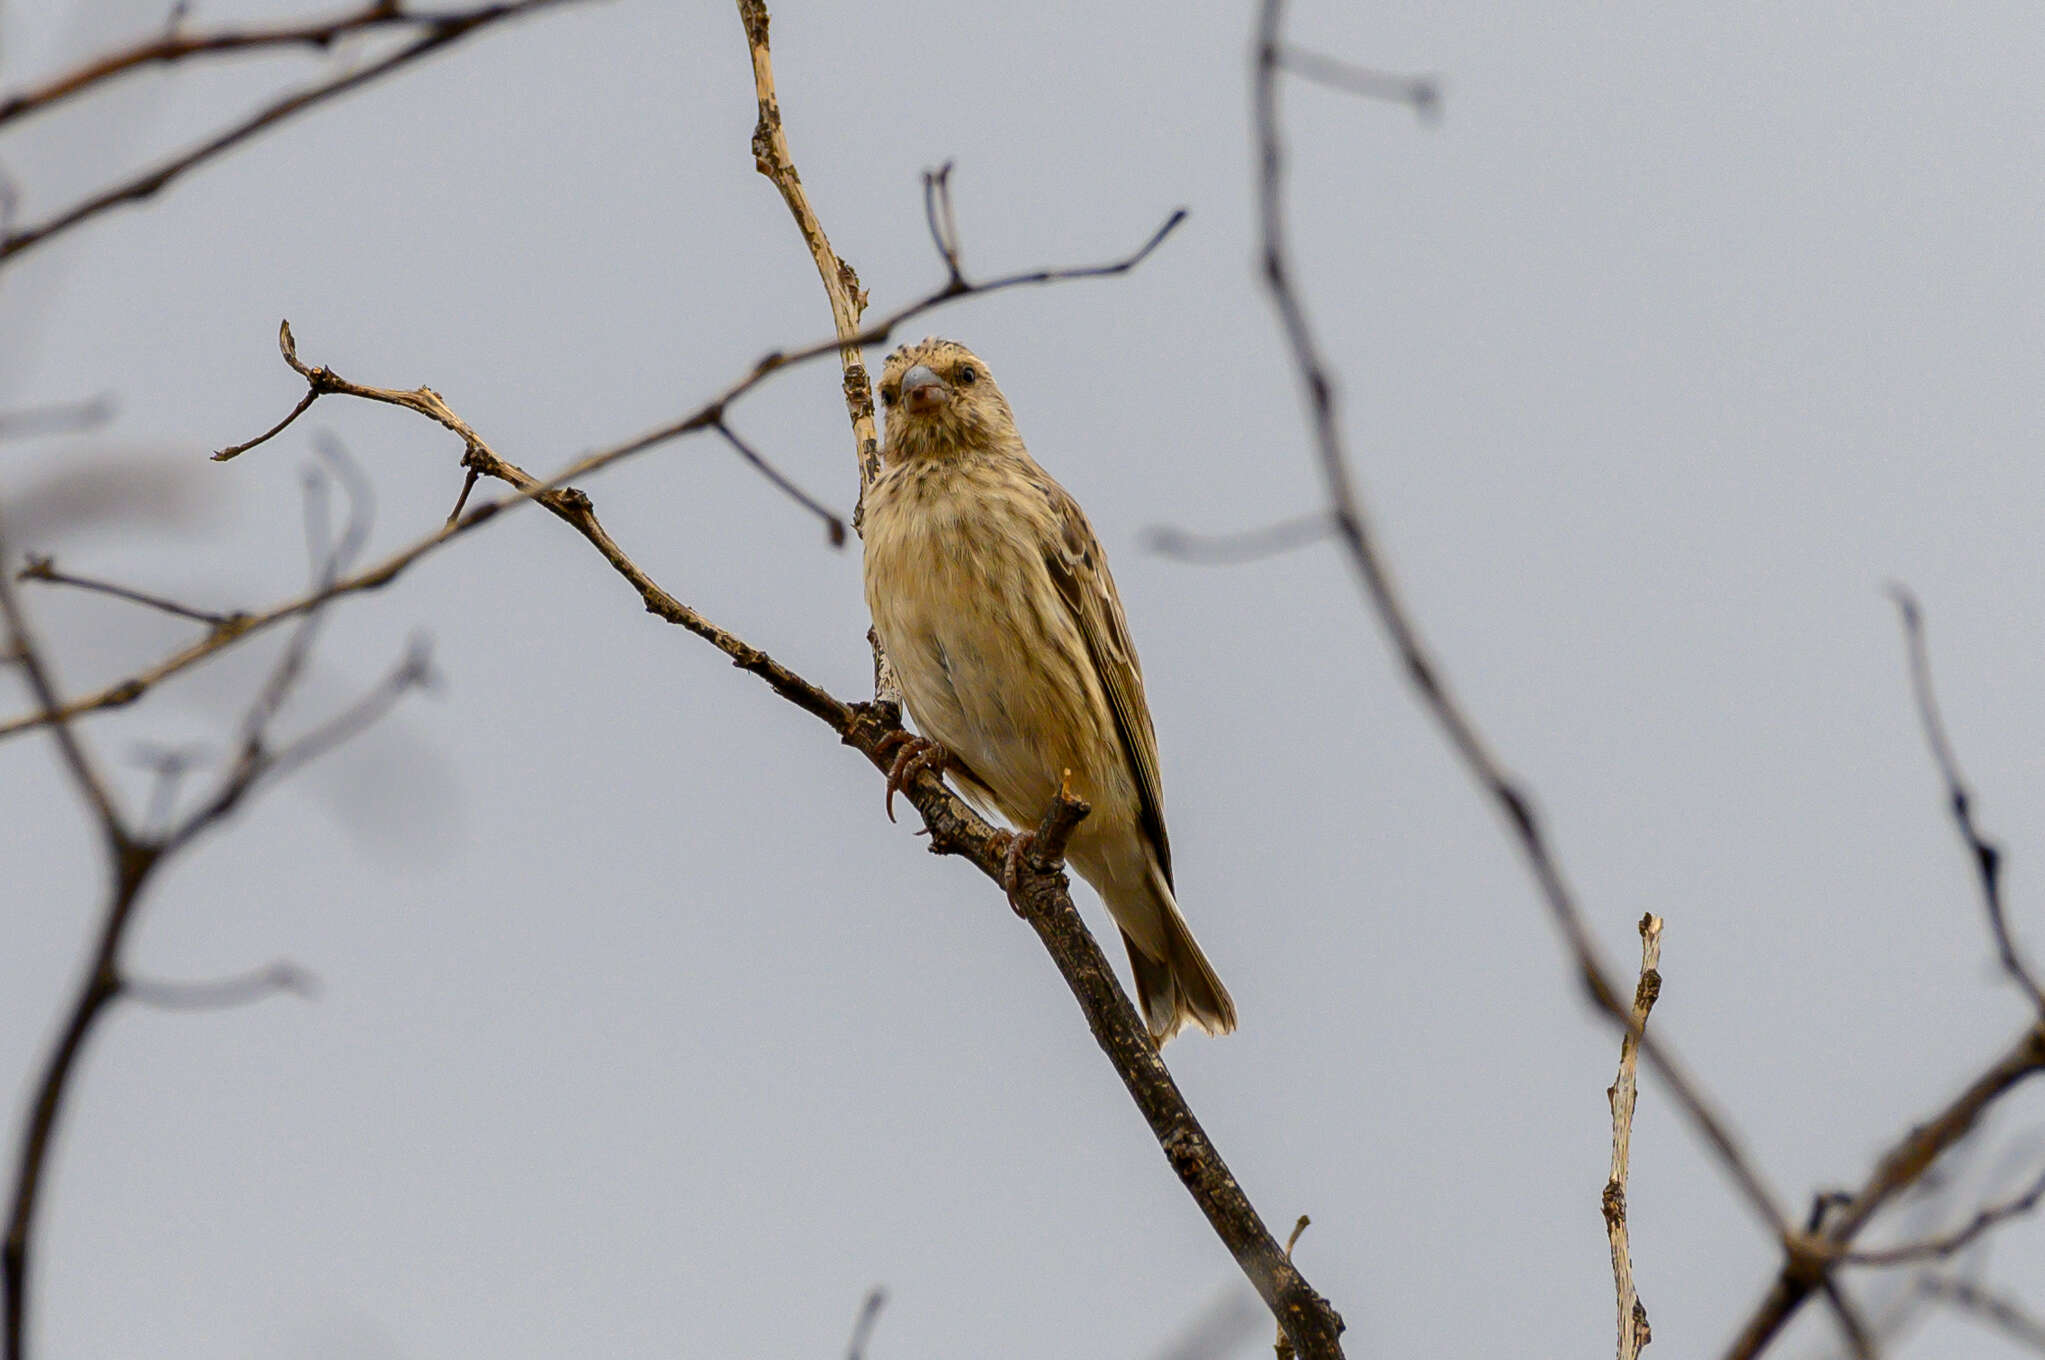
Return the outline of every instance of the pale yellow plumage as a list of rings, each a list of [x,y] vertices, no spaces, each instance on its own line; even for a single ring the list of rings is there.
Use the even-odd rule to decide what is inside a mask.
[[[1093,807],[1067,848],[1069,863],[1097,890],[1123,933],[1146,1023],[1160,1044],[1189,1022],[1215,1035],[1235,1028],[1235,1007],[1190,932],[1175,903],[1153,732],[1139,665],[1104,555],[1081,509],[1026,451],[1005,400],[980,359],[954,341],[928,340],[890,355],[879,382],[886,414],[885,467],[864,501],[865,588],[877,634],[899,674],[908,711],[921,734],[946,749],[951,777],[968,798],[1023,830],[1038,823],[1069,769],[1073,793]]]

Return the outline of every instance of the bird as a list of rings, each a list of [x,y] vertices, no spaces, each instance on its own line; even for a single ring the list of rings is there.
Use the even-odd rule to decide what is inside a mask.
[[[1079,504],[1030,454],[989,365],[961,343],[934,337],[895,350],[884,361],[878,389],[884,415],[882,467],[862,501],[863,584],[876,636],[894,668],[916,735],[900,734],[888,796],[924,767],[948,775],[966,800],[1027,836],[1062,791],[1091,805],[1069,841],[1065,859],[1097,892],[1122,935],[1146,1028],[1159,1047],[1189,1025],[1219,1037],[1237,1027],[1236,1008],[1177,906],[1153,726],[1139,663],[1103,549]]]

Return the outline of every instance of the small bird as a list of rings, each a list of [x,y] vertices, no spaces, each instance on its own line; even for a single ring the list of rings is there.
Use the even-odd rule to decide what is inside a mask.
[[[1066,860],[1096,889],[1123,935],[1147,1028],[1160,1046],[1190,1023],[1215,1036],[1236,1028],[1236,1009],[1176,906],[1153,728],[1137,657],[1103,550],[1079,505],[1029,454],[985,361],[957,342],[932,338],[897,350],[886,359],[878,388],[885,413],[883,469],[866,494],[863,515],[865,593],[878,638],[896,669],[907,709],[922,739],[904,737],[889,780],[889,796],[921,767],[946,771],[969,801],[1028,835],[1063,787],[1092,806],[1069,843]]]

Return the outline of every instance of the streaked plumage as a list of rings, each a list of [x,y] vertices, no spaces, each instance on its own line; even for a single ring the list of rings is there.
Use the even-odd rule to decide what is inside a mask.
[[[1021,830],[1037,825],[1069,769],[1073,793],[1093,807],[1069,844],[1067,860],[1099,893],[1125,937],[1141,1009],[1160,1044],[1189,1023],[1217,1035],[1235,1028],[1235,1009],[1175,904],[1154,737],[1139,665],[1105,556],[1080,506],[1028,455],[1004,398],[981,360],[956,342],[929,339],[888,356],[879,385],[885,412],[884,468],[864,506],[865,589],[875,628],[899,676],[909,714],[920,732],[946,749],[950,776],[967,798]]]

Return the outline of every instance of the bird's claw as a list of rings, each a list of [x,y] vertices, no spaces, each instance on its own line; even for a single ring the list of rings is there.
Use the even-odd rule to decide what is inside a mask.
[[[893,758],[887,774],[884,807],[890,821],[896,820],[892,807],[893,797],[925,770],[941,772],[949,761],[949,754],[940,744],[899,729],[883,737],[878,744],[876,753],[885,758],[893,751]]]
[[[1036,838],[1036,832],[1026,830],[1018,832],[997,831],[996,835],[1002,838],[999,852],[1002,858],[1001,883],[1012,907],[1020,917],[1024,914],[1018,898],[1021,878],[1025,867],[1023,858],[1030,852]]]

